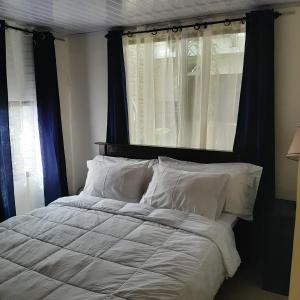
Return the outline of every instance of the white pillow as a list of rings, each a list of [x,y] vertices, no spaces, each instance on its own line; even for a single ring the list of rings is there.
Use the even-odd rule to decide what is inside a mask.
[[[167,157],[159,157],[159,164],[170,168],[194,172],[201,172],[217,174],[230,174],[230,179],[227,186],[225,207],[223,211],[236,215],[241,218],[247,220],[253,220],[253,210],[256,198],[258,188],[262,172],[262,167],[246,163],[226,163],[206,164],[202,164],[177,160]]]
[[[134,163],[141,162],[148,163],[150,167],[158,163],[158,160],[156,159],[147,160],[143,159],[134,159],[122,157],[117,157],[102,155],[96,155],[93,160],[103,162],[119,163],[124,162]]]
[[[93,196],[114,199],[129,202],[139,202],[147,188],[152,176],[153,172],[152,168],[149,167],[148,162],[131,163],[126,161],[118,163],[104,162],[92,160],[87,162],[88,172],[83,194],[87,194]]]
[[[148,188],[141,201],[141,202],[152,206],[156,208],[164,208],[175,209],[183,211],[190,212],[202,215],[212,219],[218,218],[222,211],[225,200],[225,196],[224,192],[229,176],[225,174],[220,175],[216,174],[207,174],[174,170],[160,165],[154,166],[154,174]]]

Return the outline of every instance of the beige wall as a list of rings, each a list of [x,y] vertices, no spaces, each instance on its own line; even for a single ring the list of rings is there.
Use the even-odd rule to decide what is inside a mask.
[[[57,71],[59,86],[59,90],[61,111],[62,127],[63,131],[64,145],[66,160],[66,167],[67,171],[68,183],[69,190],[73,192],[75,188],[74,185],[74,179],[73,156],[72,140],[71,129],[71,97],[70,74],[69,47],[68,40],[64,41],[55,40],[55,44],[57,67]]]
[[[98,149],[93,143],[97,141],[105,141],[106,137],[107,93],[107,61],[105,33],[98,32],[93,34],[80,35],[65,39],[65,42],[56,42],[56,49],[59,86],[61,104],[63,131],[66,156],[67,171],[69,187],[70,192],[74,194],[78,188],[84,185],[87,171],[86,166],[86,161],[96,155]]]
[[[276,195],[281,198],[286,199],[296,200],[296,184],[297,164],[293,161],[289,160],[285,157],[294,134],[297,125],[300,124],[300,36],[299,32],[300,26],[300,7],[291,7],[284,9],[279,9],[283,14],[280,18],[275,21],[275,116],[276,124],[275,128],[276,132]]]
[[[107,65],[105,32],[75,36],[68,39],[67,45],[61,53],[57,60],[63,65],[69,66],[71,77],[63,69],[58,71],[63,74],[60,91],[63,96],[62,104],[63,126],[67,156],[67,166],[70,189],[74,191],[83,184],[86,173],[85,161],[97,153],[97,148],[92,144],[96,141],[105,141],[106,133],[107,91]],[[300,36],[299,32],[300,24],[300,7],[292,7],[279,10],[285,14],[275,21],[275,93],[276,143],[276,196],[285,199],[296,199],[296,178],[297,168],[295,162],[288,160],[285,156],[297,125],[300,121]],[[71,88],[71,93],[65,90],[66,86]]]

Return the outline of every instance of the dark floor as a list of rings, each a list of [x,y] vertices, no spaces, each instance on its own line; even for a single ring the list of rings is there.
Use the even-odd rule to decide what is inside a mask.
[[[225,281],[215,299],[216,300],[287,300],[288,297],[277,294],[271,293],[261,289],[257,283],[255,279],[254,272],[250,267],[241,267],[233,278],[226,280]]]

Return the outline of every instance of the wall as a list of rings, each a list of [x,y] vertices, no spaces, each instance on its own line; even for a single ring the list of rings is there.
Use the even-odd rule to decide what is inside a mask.
[[[107,58],[105,33],[98,32],[93,34],[79,35],[66,39],[63,45],[56,45],[58,72],[58,76],[60,84],[60,92],[63,130],[65,147],[68,179],[70,192],[74,194],[78,188],[84,185],[87,171],[86,165],[86,161],[96,155],[98,149],[93,143],[97,141],[105,141],[106,137],[107,93]]]
[[[73,157],[73,153],[71,127],[71,97],[70,74],[69,45],[67,40],[63,41],[55,40],[56,59],[57,65],[57,71],[59,87],[60,104],[61,112],[62,127],[63,131],[64,144],[66,163],[67,174],[68,180],[68,186],[70,191],[74,191],[75,188],[74,183],[74,174]]]
[[[70,119],[70,128],[64,127],[64,131],[68,132],[65,136],[70,136],[66,144],[67,156],[72,156],[73,163],[68,162],[69,175],[72,179],[71,190],[74,191],[83,184],[86,173],[85,161],[97,153],[97,148],[92,144],[96,141],[105,141],[106,131],[107,91],[106,41],[104,37],[104,32],[90,34],[71,37],[68,42],[71,79],[71,83],[67,82],[71,89],[71,101],[69,98],[70,114],[63,114],[63,118]],[[276,195],[281,198],[295,200],[296,196],[296,178],[297,168],[295,162],[285,158],[297,124],[300,123],[300,36],[297,28],[300,28],[300,7],[294,7],[278,9],[285,14],[275,21],[275,86],[276,150]]]
[[[286,158],[286,154],[298,124],[300,125],[300,37],[299,33],[300,23],[300,7],[292,7],[278,10],[284,14],[280,18],[275,21],[275,95],[276,145],[276,193],[277,197],[285,199],[296,200],[296,186],[297,163]]]

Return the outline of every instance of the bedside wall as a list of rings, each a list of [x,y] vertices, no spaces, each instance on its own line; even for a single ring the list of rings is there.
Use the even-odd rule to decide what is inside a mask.
[[[106,140],[107,93],[107,58],[105,32],[99,32],[90,34],[78,35],[67,38],[65,38],[65,42],[56,42],[56,47],[57,63],[61,108],[63,130],[66,158],[68,182],[70,193],[74,194],[79,187],[84,185],[87,172],[86,161],[94,156],[98,153],[98,149],[94,142]]]
[[[286,158],[287,152],[294,135],[297,125],[300,124],[300,59],[299,55],[300,51],[300,36],[299,32],[300,24],[300,7],[291,7],[277,10],[284,14],[276,20],[275,25],[275,117],[276,159],[276,196],[283,199],[296,200],[296,185],[297,163]]]

